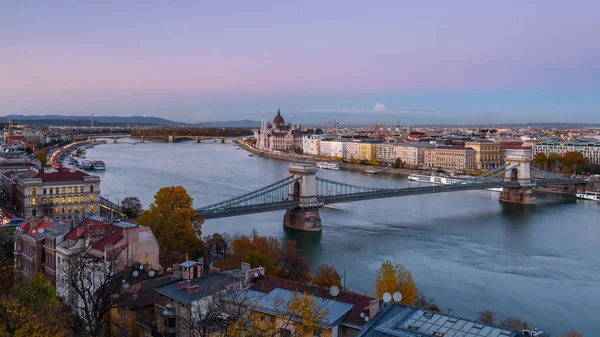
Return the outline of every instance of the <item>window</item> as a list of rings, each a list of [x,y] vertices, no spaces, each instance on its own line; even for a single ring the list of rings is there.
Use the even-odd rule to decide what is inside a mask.
[[[65,204],[66,202],[66,197],[62,197],[62,203]]]
[[[55,194],[59,194],[59,189],[57,186],[55,189]]]
[[[59,210],[59,208],[57,207],[55,208],[55,212],[56,214],[60,213]]]
[[[94,195],[92,194],[90,194],[90,199],[89,197],[90,201],[90,202],[94,202]]]
[[[45,206],[47,203],[47,198],[44,197],[42,200],[42,202]]]
[[[66,193],[66,189],[67,188],[63,187],[61,189],[61,194],[65,194]]]
[[[35,197],[31,199],[31,203],[34,207],[36,205],[37,201]]]
[[[175,317],[164,317],[164,327],[167,328],[175,328],[176,326],[176,321]]]
[[[80,206],[80,212],[83,213],[84,211],[84,206]]]
[[[85,202],[85,198],[82,194],[80,197],[80,202]]]
[[[79,199],[79,197],[77,196],[74,197],[74,202],[77,203],[78,203]]]
[[[90,192],[93,193],[94,191],[94,186],[92,185],[90,185]]]
[[[45,189],[43,189],[43,195],[46,195],[47,190]]]
[[[72,209],[70,205],[68,208],[68,213],[71,213],[72,211]]]
[[[68,187],[68,192],[69,194],[73,193],[73,191],[72,187]]]
[[[90,205],[89,210],[90,208],[90,212],[93,212],[94,210],[94,205]]]
[[[70,195],[68,198],[68,202],[69,204],[72,203],[72,198]]]
[[[60,203],[60,198],[59,197],[55,197],[55,203],[58,204]]]
[[[31,193],[32,195],[36,195],[37,191],[37,190],[34,186],[31,190]]]
[[[79,187],[77,186],[74,187],[74,192],[76,193],[80,192],[78,191],[79,189]]]
[[[182,327],[181,332],[181,337],[185,337],[186,336],[185,333],[186,332],[184,327],[183,329]]]
[[[62,213],[66,213],[66,207],[62,207]]]

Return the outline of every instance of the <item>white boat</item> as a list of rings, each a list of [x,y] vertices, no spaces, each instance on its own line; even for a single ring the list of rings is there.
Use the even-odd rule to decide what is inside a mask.
[[[583,199],[596,201],[600,201],[600,192],[581,191],[577,191],[577,193],[575,194],[577,198]]]
[[[428,175],[412,174],[408,176],[408,180],[439,185],[450,185],[463,183],[469,180],[461,176],[460,178],[454,177],[441,176],[433,175]],[[503,191],[503,188],[487,188],[488,191],[501,192]]]
[[[105,163],[102,161],[93,161],[91,162],[92,166],[92,169],[95,170],[105,170]]]
[[[339,163],[321,162],[317,162],[316,165],[318,168],[334,170],[339,170],[340,168],[340,167]]]

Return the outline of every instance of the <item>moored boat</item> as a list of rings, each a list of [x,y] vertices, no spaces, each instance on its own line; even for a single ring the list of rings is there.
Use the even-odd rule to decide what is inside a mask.
[[[578,192],[574,195],[578,198],[587,200],[600,201],[600,192],[583,191],[579,190],[581,191],[576,191]]]
[[[105,170],[105,163],[102,161],[92,161],[91,164],[93,170]]]
[[[456,177],[451,177],[436,175],[428,175],[412,174],[408,176],[408,180],[426,183],[441,185],[451,185],[465,183],[470,179],[463,177],[458,178]],[[503,191],[503,188],[487,188],[488,191],[501,192]]]
[[[340,165],[339,163],[321,162],[317,162],[316,165],[318,168],[334,170],[338,170],[340,169]]]

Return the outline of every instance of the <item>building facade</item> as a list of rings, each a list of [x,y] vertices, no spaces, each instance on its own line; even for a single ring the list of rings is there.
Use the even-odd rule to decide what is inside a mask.
[[[100,178],[78,170],[64,168],[43,170],[31,169],[18,176],[15,186],[15,202],[16,211],[26,218],[33,217],[47,216],[57,219],[72,219],[81,220],[88,216],[100,214]]]
[[[355,141],[346,141],[345,148],[346,146],[346,156],[343,158],[350,159],[358,159],[358,145],[359,143]]]
[[[377,143],[369,140],[364,140],[360,142],[359,141],[357,150],[357,155],[356,159],[361,160],[372,160],[376,159],[376,149]]]
[[[395,144],[391,143],[379,143],[381,144],[376,144],[376,160],[380,162],[387,163],[391,163],[395,161],[396,159],[396,155]]]
[[[456,170],[471,170],[476,168],[475,150],[470,148],[454,147],[447,146],[449,147],[439,147],[425,150],[425,167],[434,168]]]
[[[259,149],[267,151],[290,151],[299,149],[302,150],[304,145],[303,135],[300,129],[296,129],[292,128],[291,124],[286,125],[285,121],[278,110],[277,116],[273,120],[273,124],[268,124],[265,119],[262,121],[261,128],[255,132],[256,145]]]
[[[563,154],[567,152],[580,152],[591,164],[600,164],[600,142],[565,141],[549,141],[545,142],[539,142],[532,146],[532,153],[534,157],[538,153],[544,153],[547,155],[554,153]]]
[[[345,142],[341,140],[333,140],[331,141],[330,142],[330,153],[331,157],[345,158],[346,156],[346,142]]]
[[[475,149],[475,156],[476,168],[482,170],[489,170],[494,169],[500,167],[502,161],[501,148],[501,144],[499,143],[488,140],[478,140],[476,141],[466,142],[464,147]]]
[[[396,158],[400,158],[402,161],[408,165],[416,165],[420,166],[424,165],[425,161],[425,150],[428,148],[433,148],[436,146],[432,144],[420,143],[400,143],[395,145],[395,149],[396,153],[395,154]]]

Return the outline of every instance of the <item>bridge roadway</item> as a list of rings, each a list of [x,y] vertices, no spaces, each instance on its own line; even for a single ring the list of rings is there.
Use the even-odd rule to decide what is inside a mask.
[[[418,195],[451,192],[475,190],[482,190],[490,188],[520,188],[524,186],[517,181],[508,182],[500,181],[493,182],[467,182],[459,184],[449,185],[435,185],[418,187],[395,189],[376,189],[368,191],[352,193],[345,193],[322,195],[317,195],[317,202],[311,205],[302,205],[296,201],[291,201],[285,198],[287,194],[284,195],[281,201],[251,205],[234,206],[223,204],[223,206],[215,209],[206,210],[202,208],[195,210],[206,219],[212,219],[283,210],[301,207],[310,207],[319,208],[325,205],[386,198]],[[540,186],[582,184],[583,182],[567,179],[533,179],[528,187]]]

